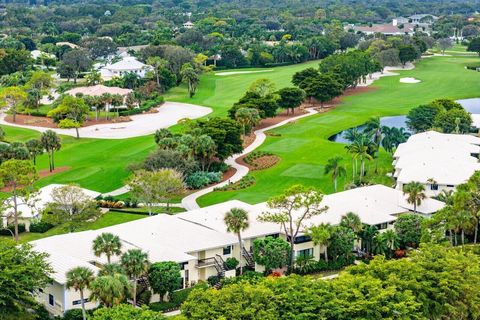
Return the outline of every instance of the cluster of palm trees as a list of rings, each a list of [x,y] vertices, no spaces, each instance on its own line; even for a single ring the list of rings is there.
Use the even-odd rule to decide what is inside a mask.
[[[349,143],[345,148],[352,158],[352,178],[355,184],[358,174],[358,182],[363,184],[366,171],[366,162],[371,161],[375,159],[375,173],[378,173],[378,167],[380,147],[383,147],[388,153],[393,153],[400,143],[405,142],[410,135],[404,128],[399,128],[382,126],[379,117],[373,117],[367,121],[362,130],[358,128],[352,128],[345,131],[344,137]],[[328,172],[326,167],[326,173],[335,171],[330,169]],[[341,158],[333,162],[339,163]],[[346,172],[341,174],[345,176]]]
[[[474,244],[477,244],[480,215],[480,172],[476,171],[465,184],[458,185],[455,192],[443,192],[436,198],[445,202],[446,206],[435,214],[428,222],[429,229],[435,229],[439,230],[440,241],[446,235],[451,245],[456,246],[460,244],[464,245],[466,241],[466,236],[470,235]]]
[[[377,227],[363,224],[358,215],[352,212],[347,212],[341,219],[339,226],[347,228],[353,231],[357,238],[361,240],[362,248],[367,255],[372,254],[383,254],[388,257],[392,257],[395,250],[399,249],[399,238],[395,231],[390,229],[383,232],[378,231]],[[324,249],[324,259],[327,263],[329,261],[328,250],[332,237],[336,231],[336,227],[328,223],[323,223],[316,226],[312,226],[307,229],[307,233],[311,238],[314,244],[322,246]]]
[[[86,267],[76,267],[68,271],[66,275],[67,280],[66,284],[67,288],[71,288],[80,293],[83,319],[86,320],[85,301],[84,294],[87,289],[91,292],[90,299],[101,302],[106,307],[111,307],[120,304],[128,298],[132,296],[132,303],[136,306],[137,282],[139,278],[147,274],[150,263],[148,260],[148,254],[139,249],[130,249],[122,254],[122,243],[119,237],[110,233],[101,233],[93,242],[93,251],[96,256],[106,255],[107,260],[107,264],[105,264],[96,277],[91,269]],[[111,256],[121,256],[120,263],[111,263]]]
[[[118,117],[119,107],[125,103],[129,108],[133,108],[138,102],[138,101],[133,94],[128,94],[125,99],[122,95],[105,93],[100,96],[82,96],[82,97],[88,105],[95,108],[95,116],[96,120],[99,120],[101,110],[104,110],[105,114],[105,119],[108,120],[110,111],[111,108],[115,109]]]

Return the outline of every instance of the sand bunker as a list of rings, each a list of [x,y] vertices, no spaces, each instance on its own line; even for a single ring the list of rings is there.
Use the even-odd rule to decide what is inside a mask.
[[[214,75],[219,76],[226,76],[230,75],[245,74],[255,73],[272,72],[273,70],[274,69],[270,69],[268,70],[264,70],[246,71],[241,71],[223,72],[217,73]]]
[[[400,81],[402,83],[420,83],[421,81],[415,78],[411,77],[404,77],[406,78],[401,78]]]

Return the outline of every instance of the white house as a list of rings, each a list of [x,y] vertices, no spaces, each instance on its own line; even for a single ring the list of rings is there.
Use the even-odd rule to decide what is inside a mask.
[[[394,159],[393,164],[395,169],[394,176],[397,182],[396,188],[401,191],[405,185],[413,181],[422,182],[425,186],[427,195],[431,196],[435,196],[444,190],[454,190],[456,186],[465,182],[475,171],[480,170],[480,165],[478,157],[480,152],[480,138],[470,135],[446,134],[433,131],[429,131],[413,135],[409,138],[407,142],[400,144],[393,157]]]
[[[36,60],[41,57],[43,56],[48,58],[55,59],[56,57],[55,55],[38,50],[34,50],[30,52],[31,56],[34,60]]]
[[[78,294],[65,288],[65,272],[79,265],[89,266],[95,272],[107,262],[105,256],[97,257],[92,252],[92,241],[103,232],[110,232],[120,237],[124,251],[133,248],[139,248],[148,253],[150,262],[173,261],[180,264],[184,287],[188,287],[201,280],[206,280],[211,276],[229,277],[235,275],[235,270],[225,270],[224,261],[231,256],[239,260],[242,255],[242,263],[261,271],[261,266],[255,265],[252,256],[252,244],[255,239],[271,236],[286,237],[279,225],[257,221],[257,217],[267,209],[266,203],[252,205],[235,200],[208,207],[181,213],[174,216],[166,215],[158,215],[97,230],[59,235],[31,242],[36,250],[50,254],[49,260],[55,272],[52,276],[54,281],[37,296],[38,300],[43,303],[52,314],[59,315],[67,310],[81,307]],[[406,202],[403,192],[384,186],[376,185],[346,191],[325,196],[322,205],[328,206],[328,210],[320,215],[304,222],[304,226],[326,222],[334,225],[339,223],[342,216],[349,212],[355,212],[365,224],[374,225],[381,229],[391,227],[398,215],[413,210],[413,206]],[[244,250],[240,250],[236,235],[229,233],[224,222],[224,214],[232,208],[242,208],[249,213],[250,227],[242,233]],[[300,233],[295,240],[294,256],[311,255],[318,259],[325,248],[314,245],[307,235]],[[430,214],[443,207],[443,203],[432,199],[426,199],[417,210],[424,214]],[[95,303],[87,301],[87,308],[95,308]],[[112,257],[113,262],[119,261],[119,257]]]
[[[183,23],[183,27],[186,29],[192,29],[194,27],[194,23],[190,21],[186,21],[188,22]]]
[[[128,73],[136,73],[139,77],[143,78],[146,76],[147,72],[152,70],[152,67],[143,63],[139,61],[134,57],[126,56],[121,59],[121,60],[117,62],[112,64],[108,64],[100,69],[100,73],[103,80],[110,80],[115,77],[121,77]]]
[[[33,220],[38,219],[48,203],[53,202],[52,193],[55,188],[64,186],[60,184],[51,184],[40,189],[28,199],[20,197],[17,198],[17,203],[18,219],[19,223],[24,224],[27,231],[29,231],[29,227]],[[14,215],[13,198],[8,198],[5,202],[5,206],[6,208],[4,214],[1,218],[0,223],[1,228],[13,223]],[[100,193],[90,190],[81,188],[84,194],[93,199],[99,196]]]

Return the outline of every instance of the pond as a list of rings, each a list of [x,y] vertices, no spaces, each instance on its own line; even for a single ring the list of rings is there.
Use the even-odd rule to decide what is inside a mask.
[[[406,132],[410,132],[406,125],[407,118],[405,114],[401,116],[395,116],[381,117],[380,120],[381,125],[384,126],[399,128],[404,128]],[[457,102],[461,104],[465,109],[467,111],[473,114],[480,114],[480,98],[473,98],[469,99],[457,100]],[[344,130],[328,138],[331,141],[342,143],[349,143],[344,137],[344,132],[347,130]],[[361,125],[356,127],[359,131],[363,130],[365,125]]]

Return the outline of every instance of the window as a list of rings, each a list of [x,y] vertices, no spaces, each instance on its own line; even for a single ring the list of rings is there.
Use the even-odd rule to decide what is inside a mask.
[[[180,263],[179,266],[181,270],[185,270],[185,266],[188,265],[188,262],[182,262],[184,263]]]
[[[454,188],[454,185],[451,185],[447,184],[447,187],[452,188]]]
[[[81,298],[80,300],[74,300],[72,303],[72,305],[80,305],[82,302]],[[83,299],[84,303],[87,303],[89,301],[88,298],[84,298],[86,299]]]
[[[313,248],[309,248],[309,249],[300,250],[296,251],[296,257],[313,257]]]
[[[55,300],[53,295],[51,293],[50,295],[49,293],[48,298],[49,305],[54,306],[55,304]]]
[[[430,186],[430,190],[434,190],[434,191],[438,190],[438,186],[439,188],[438,184],[431,184]]]
[[[232,246],[227,246],[223,248],[223,255],[230,255],[231,253]]]
[[[388,227],[388,223],[383,223],[375,225],[375,227],[379,230],[386,229]]]

